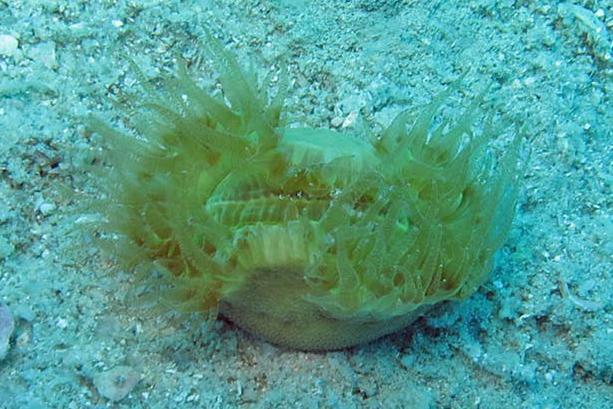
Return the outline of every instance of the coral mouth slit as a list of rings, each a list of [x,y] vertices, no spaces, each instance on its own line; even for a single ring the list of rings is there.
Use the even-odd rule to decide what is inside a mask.
[[[519,138],[515,137],[507,152],[497,159],[487,146],[495,131],[488,116],[480,133],[472,129],[477,117],[477,101],[455,120],[433,121],[450,94],[458,89],[461,79],[417,113],[402,112],[372,143],[359,135],[323,129],[286,127],[282,113],[287,80],[282,75],[276,85],[278,94],[269,95],[270,76],[258,87],[251,79],[256,77],[242,72],[234,57],[210,36],[206,50],[218,71],[225,99],[210,95],[193,81],[181,65],[176,76],[167,80],[163,96],[146,87],[150,94],[130,132],[118,131],[93,117],[90,128],[104,137],[105,167],[97,182],[105,198],[97,207],[106,220],[96,228],[106,232],[116,258],[138,272],[145,285],[162,289],[154,295],[182,310],[220,313],[246,330],[276,344],[303,350],[339,349],[378,338],[406,326],[437,302],[463,298],[474,292],[491,271],[493,254],[504,242],[513,217],[517,192]]]

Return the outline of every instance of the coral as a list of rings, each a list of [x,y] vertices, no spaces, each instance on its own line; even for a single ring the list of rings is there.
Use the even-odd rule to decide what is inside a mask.
[[[224,97],[212,96],[194,83],[183,66],[165,83],[163,95],[155,92],[141,76],[149,95],[130,131],[118,131],[93,118],[90,127],[105,138],[105,170],[98,178],[105,197],[97,207],[106,220],[99,228],[107,234],[117,258],[139,273],[151,296],[176,309],[220,313],[247,330],[277,344],[305,350],[336,349],[368,341],[406,326],[428,307],[443,300],[460,299],[474,292],[491,271],[493,254],[503,243],[513,218],[517,189],[517,137],[499,161],[487,146],[495,130],[487,115],[481,132],[473,131],[481,98],[476,100],[458,119],[436,119],[443,102],[460,86],[460,79],[418,112],[405,111],[371,141],[362,136],[322,129],[285,127],[282,113],[287,81],[283,74],[276,83],[268,76],[259,87],[254,75],[243,73],[232,55],[212,38],[205,47],[217,70]]]

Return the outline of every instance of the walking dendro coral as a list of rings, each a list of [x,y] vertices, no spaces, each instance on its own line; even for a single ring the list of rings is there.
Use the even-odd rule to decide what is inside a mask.
[[[457,121],[445,120],[436,127],[433,120],[449,94],[457,89],[459,80],[416,114],[403,112],[372,142],[358,136],[325,129],[284,128],[281,118],[286,81],[279,80],[276,95],[269,95],[270,79],[258,86],[253,75],[244,75],[233,56],[212,38],[206,48],[218,71],[224,98],[210,95],[189,78],[184,67],[166,83],[164,96],[151,94],[131,132],[120,132],[93,118],[92,129],[105,137],[107,170],[100,183],[107,199],[100,208],[105,215],[104,231],[109,232],[119,258],[141,272],[157,297],[182,309],[220,313],[241,327],[276,344],[304,350],[336,349],[368,341],[406,326],[430,305],[445,300],[463,298],[475,291],[491,269],[493,253],[502,245],[513,218],[517,187],[517,136],[506,154],[497,161],[486,147],[494,129],[486,118],[482,133],[473,130],[479,100],[471,105]]]

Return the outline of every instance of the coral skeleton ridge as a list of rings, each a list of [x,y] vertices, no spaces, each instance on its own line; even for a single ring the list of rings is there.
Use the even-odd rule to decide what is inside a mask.
[[[491,271],[493,254],[503,244],[512,221],[517,193],[517,136],[499,160],[487,146],[496,129],[486,114],[481,132],[474,131],[479,99],[455,120],[436,119],[442,105],[459,86],[458,80],[421,110],[403,112],[374,139],[326,129],[285,127],[283,102],[287,86],[286,75],[275,82],[270,74],[259,87],[252,74],[244,73],[233,56],[217,40],[209,39],[206,49],[218,72],[223,96],[214,96],[195,84],[182,65],[164,85],[165,93],[157,93],[147,86],[148,97],[128,131],[119,131],[94,118],[90,127],[104,138],[104,167],[97,181],[105,196],[98,207],[105,217],[99,229],[106,233],[118,260],[138,272],[151,295],[181,310],[220,313],[243,328],[276,344],[304,350],[338,349],[374,339],[404,327],[434,303],[463,298],[474,292]]]

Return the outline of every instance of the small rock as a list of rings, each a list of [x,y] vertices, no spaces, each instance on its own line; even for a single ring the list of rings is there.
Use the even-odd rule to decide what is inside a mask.
[[[93,381],[95,386],[100,394],[104,397],[115,402],[119,401],[129,394],[135,386],[140,380],[140,376],[138,372],[132,368],[127,366],[119,366],[107,371],[96,375]]]
[[[572,24],[573,17],[576,22],[578,29],[586,35],[588,42],[592,47],[595,56],[605,61],[611,60],[610,47],[610,41],[607,28],[604,22],[600,21],[599,16],[590,10],[578,5],[572,4],[572,2],[566,2],[558,5],[558,15],[568,24]]]
[[[31,326],[25,330],[18,335],[15,339],[15,347],[18,349],[22,349],[26,347],[31,341],[32,335],[32,331]]]
[[[4,359],[8,353],[9,347],[9,342],[14,330],[15,326],[12,314],[6,305],[0,302],[0,361]]]
[[[44,202],[39,205],[39,210],[42,214],[46,216],[50,214],[56,209],[56,205],[53,203],[48,202]]]
[[[331,126],[335,128],[336,128],[340,127],[343,123],[344,122],[344,118],[340,116],[335,116],[331,121]]]
[[[47,68],[54,69],[58,67],[57,59],[56,54],[56,46],[55,42],[51,41],[45,41],[32,46],[27,53],[28,57],[45,65]]]
[[[0,55],[9,57],[15,55],[17,51],[18,47],[18,40],[14,36],[6,34],[0,34]]]
[[[353,126],[358,116],[358,112],[356,111],[352,111],[346,117],[341,125],[341,128],[345,128]]]
[[[416,361],[416,357],[412,354],[405,354],[401,359],[401,364],[404,368],[408,369],[414,367]]]

